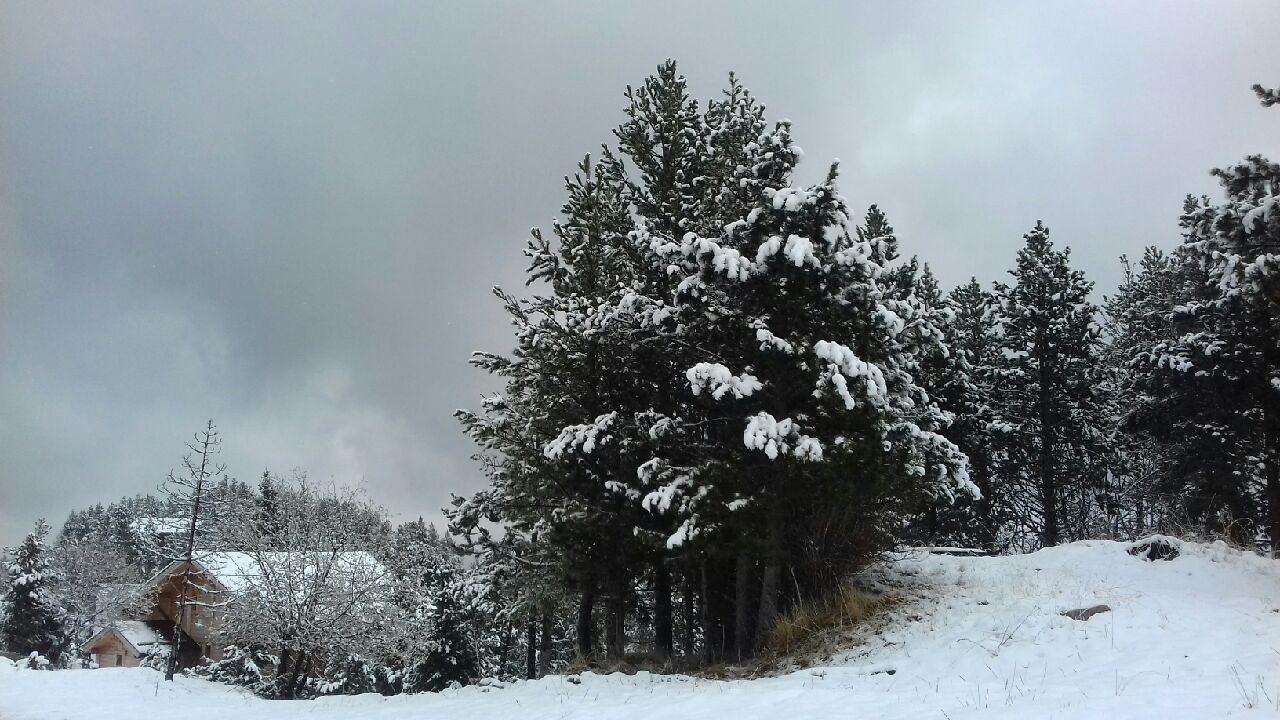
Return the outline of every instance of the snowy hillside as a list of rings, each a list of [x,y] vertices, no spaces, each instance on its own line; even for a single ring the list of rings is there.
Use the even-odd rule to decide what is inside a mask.
[[[1151,562],[1128,554],[1127,544],[1091,540],[1020,556],[992,558],[917,556],[897,559],[889,570],[918,596],[897,610],[886,630],[825,666],[759,680],[721,681],[652,675],[556,677],[504,687],[469,687],[436,695],[340,697],[308,701],[266,701],[223,686],[185,678],[169,685],[145,669],[39,672],[0,666],[0,715],[4,720],[154,717],[272,719],[467,717],[473,720],[508,718],[808,718],[812,717],[963,718],[1212,718],[1268,716],[1280,709],[1280,564],[1218,546],[1183,544],[1180,558]],[[1100,604],[1113,608],[1082,622],[1064,617],[1060,612]]]

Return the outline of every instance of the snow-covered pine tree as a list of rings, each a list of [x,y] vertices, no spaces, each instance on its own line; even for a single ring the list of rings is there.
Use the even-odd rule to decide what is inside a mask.
[[[721,99],[711,101],[701,121],[692,115],[696,105],[672,63],[666,63],[647,87],[666,99],[653,104],[663,111],[629,111],[630,120],[617,132],[624,157],[637,167],[658,169],[643,174],[646,182],[633,188],[638,196],[683,198],[680,203],[636,202],[639,227],[630,237],[637,255],[647,266],[647,275],[661,280],[646,287],[650,308],[647,314],[661,362],[651,365],[658,380],[645,421],[651,441],[639,464],[638,493],[661,553],[653,574],[655,647],[661,656],[673,651],[673,573],[681,577],[686,647],[694,634],[691,624],[700,623],[706,652],[733,654],[746,625],[753,622],[746,603],[737,601],[749,579],[736,538],[744,533],[729,531],[725,542],[695,545],[667,542],[674,528],[689,520],[690,498],[678,490],[705,491],[670,480],[716,446],[734,442],[735,432],[703,422],[705,402],[688,392],[690,368],[706,363],[709,348],[721,341],[718,319],[730,315],[719,294],[701,296],[690,280],[701,272],[694,251],[679,249],[688,238],[721,234],[726,225],[743,217],[757,201],[760,178],[754,174],[768,142],[762,107],[732,74]],[[666,138],[681,135],[698,141],[628,142],[627,137]],[[704,504],[723,519],[729,517],[726,502]],[[701,599],[700,619],[694,619],[693,595]],[[789,157],[785,152],[778,156],[780,169]],[[704,517],[708,529],[718,523]]]
[[[1115,295],[1107,298],[1101,315],[1105,339],[1104,366],[1108,374],[1103,387],[1102,398],[1111,422],[1109,439],[1114,451],[1111,468],[1112,506],[1109,513],[1112,534],[1121,537],[1136,537],[1154,530],[1170,530],[1166,523],[1173,509],[1188,495],[1182,487],[1176,467],[1174,445],[1158,441],[1151,431],[1155,427],[1140,428],[1136,421],[1149,417],[1149,401],[1142,387],[1146,381],[1141,359],[1156,345],[1172,339],[1172,327],[1168,317],[1172,308],[1181,303],[1182,289],[1173,258],[1154,247],[1147,247],[1136,268],[1125,256],[1121,258],[1123,277]],[[1166,425],[1161,433],[1173,430]]]
[[[943,385],[942,404],[956,416],[947,433],[970,460],[970,477],[982,495],[974,501],[960,500],[972,508],[975,525],[974,539],[979,547],[992,551],[1000,549],[997,543],[1001,522],[995,477],[995,456],[1000,431],[993,405],[996,385],[995,371],[1000,358],[1000,345],[997,336],[995,298],[972,277],[969,282],[954,289],[947,299],[954,316],[947,328],[947,344],[954,357],[955,380]]]
[[[806,597],[826,593],[850,566],[884,544],[898,502],[917,490],[944,495],[970,489],[963,455],[938,432],[947,419],[910,376],[927,338],[907,331],[908,322],[925,314],[913,297],[893,302],[879,282],[885,268],[871,259],[882,239],[864,228],[861,236],[836,188],[834,167],[824,182],[808,189],[791,186],[790,174],[799,155],[784,121],[760,139],[756,163],[743,166],[738,185],[753,196],[754,206],[712,238],[688,233],[677,243],[652,242],[682,277],[676,302],[711,320],[689,331],[704,355],[686,370],[690,393],[700,401],[700,417],[683,420],[701,426],[710,440],[693,463],[682,466],[655,461],[648,471],[662,473],[668,483],[645,499],[649,506],[670,507],[677,498],[685,521],[668,542],[675,547],[707,535],[715,543],[726,529],[760,568],[760,595],[746,600],[759,609],[748,640],[758,645],[783,601],[779,579],[785,570]]]
[[[1199,428],[1197,455],[1181,457],[1180,473],[1196,501],[1190,503],[1202,520],[1229,532],[1239,542],[1264,534],[1274,553],[1280,533],[1280,165],[1255,154],[1236,166],[1213,171],[1224,189],[1225,201],[1215,204],[1207,198],[1188,198],[1182,218],[1185,239],[1178,255],[1186,298],[1170,314],[1174,338],[1157,344],[1145,358],[1146,390],[1153,400],[1149,415],[1181,428]],[[1274,104],[1274,92],[1254,88],[1265,106]]]
[[[572,596],[578,588],[568,582],[563,567],[531,542],[530,538],[507,532],[500,538],[487,537],[483,542],[471,542],[463,548],[475,555],[474,561],[468,566],[466,581],[478,626],[474,629],[483,675],[512,679],[539,677],[572,661],[574,648],[571,623],[566,622],[572,615]]]
[[[652,248],[632,236],[633,214],[669,236],[700,220],[699,209],[708,194],[693,186],[702,178],[707,133],[699,111],[674,63],[666,63],[640,87],[628,90],[627,121],[615,131],[624,158],[632,162],[634,173],[606,148],[598,162],[585,161],[566,185],[570,197],[554,230],[555,243],[536,232],[530,244],[530,280],[546,282],[552,292],[523,301],[500,293],[517,327],[518,346],[514,358],[478,354],[477,364],[507,379],[506,393],[487,402],[484,414],[459,414],[484,451],[496,485],[459,508],[461,516],[500,518],[529,540],[530,547],[554,549],[579,593],[579,652],[593,652],[593,608],[599,594],[607,601],[606,648],[616,658],[624,650],[627,607],[637,573],[651,577],[655,593],[655,640],[659,653],[671,652],[669,556],[663,541],[671,531],[671,518],[648,512],[638,502],[647,480],[634,470],[653,453],[671,419],[656,409],[670,407],[671,388],[683,372],[680,321],[670,303],[673,282],[665,264],[655,261]],[[732,143],[735,109],[723,111],[721,144]]]
[[[1256,84],[1251,87],[1264,107],[1269,107],[1280,104],[1280,89],[1276,89],[1266,88],[1259,84]]]
[[[941,329],[942,341],[933,352],[922,359],[919,379],[940,407],[951,415],[951,422],[943,432],[969,458],[969,477],[981,493],[981,497],[961,496],[952,501],[929,501],[923,517],[916,520],[913,535],[934,544],[947,544],[996,551],[999,523],[994,511],[995,490],[992,480],[997,429],[991,403],[994,386],[992,377],[998,346],[995,335],[994,298],[973,279],[955,289],[943,299],[927,264],[918,276],[916,294],[926,306],[932,323]]]
[[[57,663],[65,649],[65,641],[69,639],[63,629],[61,609],[55,606],[50,588],[55,579],[50,570],[45,544],[50,528],[42,518],[20,545],[11,552],[12,557],[7,569],[7,579],[4,602],[6,613],[0,621],[0,642],[8,651],[24,654],[36,653],[53,663]]]
[[[1253,541],[1262,520],[1263,501],[1256,457],[1262,444],[1258,424],[1249,418],[1247,407],[1223,401],[1222,379],[1193,371],[1187,352],[1197,352],[1198,336],[1209,315],[1199,309],[1211,306],[1217,293],[1206,268],[1198,261],[1190,234],[1184,229],[1184,243],[1172,253],[1172,275],[1177,288],[1163,314],[1165,335],[1135,354],[1131,379],[1140,401],[1124,416],[1124,428],[1157,441],[1170,466],[1157,485],[1169,507],[1175,527],[1185,526],[1213,534],[1222,534],[1243,545]],[[1188,197],[1184,204],[1184,218],[1208,200]]]
[[[918,492],[946,496],[969,489],[963,455],[938,432],[948,419],[910,374],[941,333],[918,333],[919,299],[893,297],[881,278],[894,244],[882,213],[873,210],[865,227],[856,227],[835,188],[835,175],[813,188],[794,187],[790,175],[800,155],[786,122],[766,128],[762,108],[736,81],[702,116],[672,63],[629,94],[628,120],[617,132],[620,150],[569,180],[569,199],[553,241],[536,233],[530,247],[532,279],[546,281],[552,292],[523,301],[500,292],[515,325],[518,347],[513,356],[477,355],[476,364],[504,378],[507,388],[479,413],[459,413],[494,483],[492,488],[458,504],[452,526],[482,533],[485,519],[503,523],[542,558],[557,560],[579,587],[579,649],[592,652],[592,605],[598,591],[609,601],[609,654],[622,652],[630,587],[651,581],[655,646],[668,653],[672,644],[673,568],[680,579],[687,647],[696,635],[713,658],[758,646],[780,605],[832,589],[843,572],[885,544]]]
[[[481,661],[477,639],[483,623],[471,591],[466,582],[466,572],[455,556],[441,554],[434,564],[422,568],[421,586],[426,602],[419,612],[425,623],[424,652],[416,661],[408,664],[403,688],[410,692],[438,692],[454,684],[465,685],[480,677]]]
[[[398,583],[397,601],[410,618],[405,632],[394,638],[395,645],[382,647],[382,652],[403,676],[403,689],[410,692],[437,691],[455,682],[465,684],[483,675],[504,676],[500,655],[503,649],[488,641],[493,630],[509,623],[505,607],[495,607],[488,599],[489,584],[479,579],[486,571],[477,564],[463,566],[461,551],[449,538],[441,536],[433,526],[420,519],[399,525],[393,535],[388,561]]]
[[[483,413],[459,412],[459,418],[482,450],[480,458],[493,480],[493,487],[458,505],[452,521],[456,531],[474,531],[484,519],[499,522],[529,541],[529,547],[548,552],[580,591],[580,650],[585,656],[594,652],[594,600],[602,591],[610,602],[611,654],[621,655],[621,625],[634,571],[646,564],[635,532],[643,513],[632,497],[637,461],[627,459],[636,443],[649,442],[648,427],[640,431],[636,421],[647,422],[653,385],[637,374],[661,363],[660,348],[643,340],[649,334],[651,306],[643,287],[654,280],[636,265],[626,236],[631,226],[627,183],[619,161],[606,151],[599,162],[584,161],[566,184],[569,197],[554,228],[555,243],[535,231],[530,244],[530,281],[544,281],[551,291],[525,300],[497,290],[516,326],[517,348],[512,358],[478,352],[473,363],[505,379],[504,393],[486,400]],[[628,383],[619,379],[628,368],[633,374]]]
[[[72,511],[58,533],[58,543],[67,542],[89,543],[124,556],[128,564],[135,566],[140,570],[137,582],[155,572],[162,563],[160,547],[144,533],[138,532],[139,525],[148,518],[155,518],[164,514],[163,503],[157,498],[146,494],[133,497],[124,497],[105,506],[98,504],[81,511]]]
[[[1101,442],[1103,416],[1095,385],[1101,362],[1101,348],[1095,320],[1097,309],[1088,299],[1093,284],[1070,265],[1069,249],[1057,250],[1050,240],[1048,229],[1040,222],[1024,236],[1025,245],[1018,253],[1012,284],[997,284],[996,289],[1003,356],[997,375],[999,405],[995,415],[1005,431],[997,494],[1001,501],[1009,503],[1015,544],[1049,546],[1089,536],[1105,471],[1105,454]]]

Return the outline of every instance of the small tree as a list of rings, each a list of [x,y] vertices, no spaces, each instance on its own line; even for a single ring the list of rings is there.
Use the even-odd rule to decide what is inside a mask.
[[[411,691],[440,691],[455,683],[466,684],[479,676],[480,659],[474,633],[481,620],[475,611],[474,600],[465,583],[464,572],[456,558],[441,558],[441,562],[428,569],[424,590],[430,593],[429,602],[421,611],[428,636],[424,653],[419,660],[411,665],[405,683],[405,689]]]
[[[9,609],[0,624],[0,638],[7,650],[24,654],[37,653],[56,663],[63,652],[65,635],[62,622],[62,613],[54,604],[49,588],[54,579],[45,550],[45,543],[50,527],[41,518],[19,547],[13,551],[13,558],[8,567],[8,580],[4,605]]]
[[[124,553],[110,546],[87,540],[62,539],[50,551],[49,565],[54,570],[48,593],[63,614],[64,646],[69,649],[88,639],[95,631],[117,619],[129,616],[142,608],[144,597],[139,590],[137,567],[129,563]]]

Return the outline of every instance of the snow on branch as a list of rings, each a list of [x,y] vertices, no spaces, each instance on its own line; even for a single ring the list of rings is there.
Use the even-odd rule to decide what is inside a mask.
[[[744,443],[747,448],[762,451],[773,461],[780,455],[789,454],[802,460],[818,462],[822,459],[823,451],[821,443],[815,438],[800,433],[793,420],[786,418],[780,420],[765,412],[761,412],[750,418],[744,432]]]
[[[862,360],[848,347],[838,343],[819,340],[814,346],[814,352],[819,358],[827,361],[831,372],[829,379],[839,395],[843,398],[846,408],[852,409],[858,405],[858,401],[849,390],[847,379],[861,380],[865,388],[865,397],[873,406],[881,407],[886,404],[888,396],[886,381],[880,368],[873,364]]]
[[[787,237],[785,241],[779,235],[772,236],[759,246],[757,252],[756,263],[762,265],[771,257],[780,251],[797,267],[808,265],[815,267],[820,267],[820,263],[813,251],[813,245],[810,239],[793,234]]]
[[[756,269],[750,259],[744,256],[736,249],[724,247],[713,239],[699,236],[694,232],[685,233],[681,247],[682,252],[685,256],[692,257],[710,256],[711,266],[718,273],[723,273],[728,279],[746,280]]]
[[[759,327],[756,331],[756,338],[760,345],[761,350],[772,348],[787,354],[794,354],[794,347],[790,342],[773,334],[770,330],[765,327]]]
[[[558,436],[544,447],[544,455],[549,459],[561,459],[568,451],[579,450],[589,455],[597,446],[606,443],[610,438],[608,431],[617,417],[617,411],[599,415],[590,423],[569,426],[562,429]]]
[[[731,370],[722,364],[701,362],[688,369],[685,374],[690,384],[692,393],[696,396],[701,394],[704,389],[709,389],[713,399],[718,400],[731,393],[735,398],[747,397],[763,387],[763,383],[753,375],[746,373],[734,375]]]

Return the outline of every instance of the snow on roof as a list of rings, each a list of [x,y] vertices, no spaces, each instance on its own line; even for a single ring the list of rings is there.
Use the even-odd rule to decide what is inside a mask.
[[[137,654],[145,654],[152,646],[169,644],[169,639],[165,636],[164,623],[156,621],[132,620],[119,620],[104,628],[83,644],[82,648],[87,649],[94,645],[100,638],[109,633],[114,632],[127,642]]]
[[[228,593],[237,594],[252,588],[263,574],[261,564],[266,564],[272,574],[299,574],[305,577],[321,568],[337,571],[350,578],[373,582],[382,582],[388,575],[387,569],[368,551],[348,551],[336,553],[330,565],[328,552],[282,552],[259,553],[229,552],[198,553],[194,561]],[[157,575],[152,584],[171,576],[177,562]]]
[[[115,629],[132,645],[141,651],[146,646],[167,642],[165,638],[153,627],[145,621],[133,620],[124,620],[114,624]]]
[[[241,592],[251,585],[252,581],[261,575],[261,568],[252,554],[240,552],[218,552],[202,554],[195,561],[227,591],[233,593]]]

